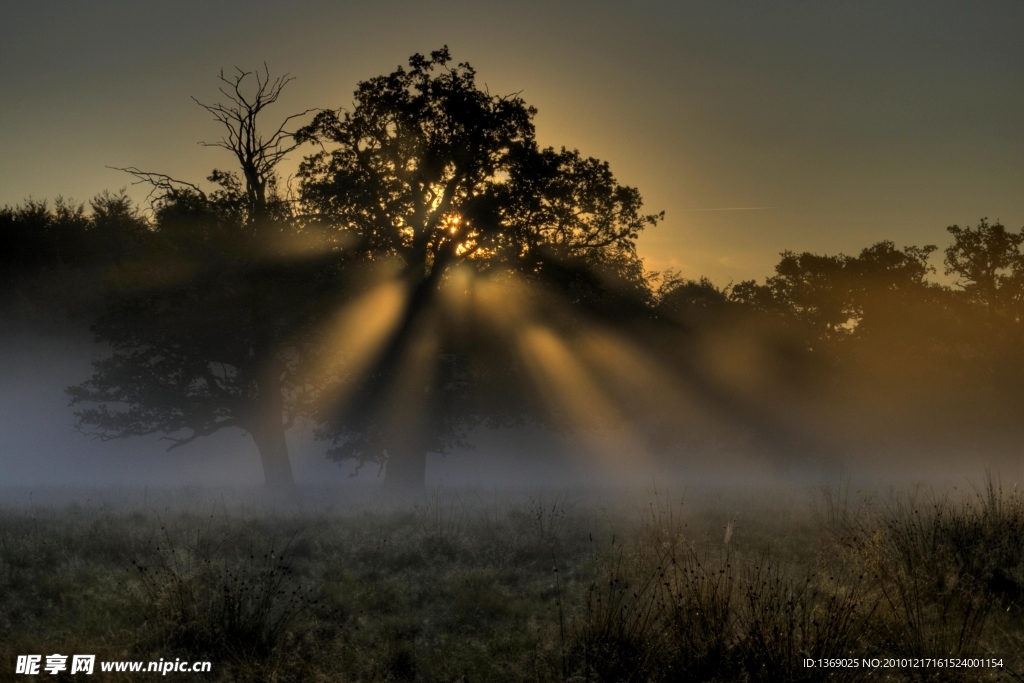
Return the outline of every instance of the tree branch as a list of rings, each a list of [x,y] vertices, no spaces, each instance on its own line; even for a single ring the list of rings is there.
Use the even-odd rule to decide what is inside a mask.
[[[147,200],[151,199],[153,195],[159,191],[166,193],[180,190],[186,188],[198,193],[205,200],[207,195],[195,184],[177,179],[165,174],[140,170],[136,167],[123,167],[105,166],[110,169],[128,173],[137,179],[132,185],[145,184],[150,184],[153,188],[147,196]]]
[[[237,426],[241,426],[237,419],[232,418],[216,422],[204,429],[197,430],[193,429],[193,433],[189,436],[181,439],[169,436],[163,436],[160,440],[167,440],[173,442],[166,450],[168,452],[185,445],[199,438],[210,435],[224,428]]]

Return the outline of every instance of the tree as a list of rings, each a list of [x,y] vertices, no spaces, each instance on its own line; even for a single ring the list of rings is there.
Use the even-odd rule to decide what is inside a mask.
[[[103,279],[113,264],[131,255],[139,246],[148,228],[145,218],[126,195],[103,192],[89,203],[90,211],[83,205],[58,197],[52,207],[45,201],[28,200],[21,206],[0,208],[0,297],[22,308],[46,315],[65,314],[78,318],[96,305]]]
[[[958,283],[970,300],[986,307],[995,314],[1006,314],[1008,309],[1020,300],[1024,291],[1024,256],[1021,252],[1021,246],[1024,242],[1024,229],[1018,233],[1009,232],[999,223],[990,224],[983,217],[975,228],[954,226],[946,228],[955,240],[945,251],[946,275],[953,274],[959,277]]]
[[[284,433],[304,410],[310,390],[300,366],[314,344],[311,336],[337,283],[335,262],[322,260],[296,263],[287,259],[287,246],[302,232],[293,215],[291,203],[279,194],[274,173],[276,166],[298,144],[284,128],[291,116],[265,138],[257,124],[264,109],[275,102],[290,78],[240,71],[231,79],[220,74],[228,104],[202,105],[225,127],[226,137],[216,145],[232,151],[243,175],[215,170],[209,179],[217,189],[208,193],[194,184],[134,168],[124,169],[152,187],[153,225],[145,248],[138,258],[122,263],[104,312],[93,327],[97,340],[110,346],[111,355],[95,362],[92,378],[69,390],[81,430],[101,440],[158,434],[171,442],[169,451],[224,429],[239,428],[251,435],[260,454],[267,486],[283,490],[295,486]],[[250,81],[255,79],[255,94],[245,94]]]
[[[833,433],[847,432],[849,441],[874,440],[874,445],[908,438],[918,442],[948,430],[956,421],[978,422],[975,410],[989,399],[979,396],[979,388],[990,384],[977,382],[979,345],[990,322],[966,305],[967,299],[949,288],[927,280],[935,270],[929,261],[936,248],[932,245],[898,248],[890,241],[882,241],[864,249],[856,256],[783,253],[775,275],[760,285],[751,281],[735,286],[730,297],[755,317],[771,317],[785,333],[807,379],[792,394],[792,402],[805,405],[812,416],[804,422],[828,424]],[[800,376],[794,369],[786,373],[786,378]],[[956,252],[968,260],[968,252]]]
[[[808,347],[833,347],[843,340],[863,337],[887,325],[876,321],[907,315],[908,309],[920,303],[919,296],[930,287],[925,277],[934,270],[927,261],[936,248],[933,244],[922,247],[910,246],[898,251],[891,241],[883,241],[862,250],[856,258],[842,254],[826,255],[785,251],[775,269],[776,274],[760,285],[753,281],[742,282],[732,289],[729,299],[754,310],[773,313],[789,320],[799,327]]]
[[[1018,420],[1016,409],[1024,382],[1024,372],[1021,361],[1022,335],[1024,331],[1024,254],[1020,251],[1024,241],[1024,229],[1018,232],[1010,232],[1000,223],[990,223],[983,217],[975,227],[950,226],[946,229],[953,237],[953,242],[945,251],[945,274],[956,275],[964,340],[960,342],[966,352],[963,361],[964,370],[975,377],[983,376],[987,381],[972,383],[971,390],[976,393],[986,386],[990,392],[1004,395],[1003,400],[991,401],[990,413],[1009,413],[1009,419]]]
[[[729,298],[729,288],[719,289],[707,277],[702,277],[698,280],[687,279],[679,276],[675,271],[664,274],[658,288],[656,305],[658,313],[689,327],[696,328],[703,326],[729,309],[731,304],[736,305]]]
[[[476,86],[474,70],[466,62],[453,66],[447,46],[426,56],[412,55],[408,67],[358,84],[352,111],[323,111],[298,136],[324,144],[324,150],[304,160],[300,170],[302,201],[318,221],[354,238],[352,252],[368,263],[396,259],[407,295],[397,322],[366,372],[346,377],[360,386],[349,405],[326,420],[323,434],[339,444],[336,456],[387,463],[386,486],[397,489],[423,488],[427,451],[450,446],[482,415],[466,407],[467,390],[495,368],[473,372],[466,341],[457,339],[435,318],[439,291],[458,266],[495,276],[511,274],[555,286],[574,304],[594,304],[613,288],[632,287],[634,292],[646,291],[642,266],[636,257],[634,241],[643,227],[655,224],[660,216],[642,214],[639,192],[617,184],[606,163],[583,157],[576,151],[537,149],[532,121],[535,111],[518,96],[494,96]],[[429,417],[421,425],[385,425],[381,417],[387,403],[401,405],[410,388],[402,388],[402,368],[425,345],[432,349],[418,362],[430,364],[432,381],[421,390]]]

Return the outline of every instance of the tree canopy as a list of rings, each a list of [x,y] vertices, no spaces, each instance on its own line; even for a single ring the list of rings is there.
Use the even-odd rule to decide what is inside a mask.
[[[232,78],[221,74],[223,103],[203,106],[225,128],[225,137],[214,145],[232,152],[238,171],[214,171],[208,178],[214,189],[133,167],[123,169],[151,187],[151,218],[143,221],[141,245],[129,257],[112,257],[107,302],[92,331],[112,352],[95,363],[93,377],[69,391],[82,430],[101,440],[159,433],[176,448],[226,428],[240,428],[254,437],[269,485],[288,487],[293,483],[284,432],[299,418],[320,423],[319,435],[334,442],[334,457],[387,464],[387,482],[396,487],[423,487],[425,454],[459,445],[476,424],[518,420],[531,412],[523,371],[513,360],[516,342],[443,304],[442,289],[465,299],[474,285],[455,291],[465,272],[493,283],[517,281],[558,293],[564,311],[600,309],[625,295],[641,304],[647,300],[646,275],[634,247],[640,231],[661,217],[643,214],[640,193],[617,183],[607,164],[572,151],[537,148],[532,121],[535,111],[517,95],[495,96],[478,87],[469,64],[453,65],[446,47],[427,56],[413,55],[407,68],[359,84],[351,111],[323,111],[293,135],[282,125],[262,132],[262,114],[290,79],[240,71]],[[398,308],[360,360],[347,343],[373,325],[374,312],[364,307],[382,288],[397,288]],[[301,163],[299,196],[282,197],[274,169],[284,155],[308,141],[322,148]],[[331,334],[331,321],[354,309],[362,311],[341,336]]]
[[[439,292],[458,266],[492,277],[516,275],[558,291],[573,305],[599,299],[611,289],[628,289],[639,298],[647,291],[644,271],[634,246],[641,229],[657,222],[661,215],[644,215],[639,191],[617,184],[607,164],[568,150],[539,149],[534,139],[533,110],[518,95],[496,96],[477,86],[473,68],[464,62],[453,66],[447,47],[425,56],[413,55],[406,67],[359,84],[351,111],[323,111],[298,136],[325,146],[302,163],[300,196],[312,220],[351,236],[352,250],[369,262],[397,259],[406,296],[396,322],[366,372],[346,379],[361,383],[349,405],[327,420],[323,434],[339,442],[338,456],[387,462],[389,484],[399,487],[423,487],[426,451],[446,448],[483,416],[472,405],[480,405],[484,365],[500,363],[494,356],[485,363],[466,356],[475,348],[449,326],[437,329]],[[414,408],[393,405],[403,393],[399,370],[426,344],[432,345],[425,376],[432,378],[419,402],[430,417],[418,428],[410,417],[383,426],[380,420],[386,404],[408,416]],[[469,386],[477,389],[473,402],[465,399]]]

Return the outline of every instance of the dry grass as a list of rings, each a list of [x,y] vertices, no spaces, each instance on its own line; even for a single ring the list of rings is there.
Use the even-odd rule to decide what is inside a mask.
[[[818,518],[806,499],[712,497],[684,502],[663,492],[621,498],[580,492],[491,493],[437,491],[415,505],[388,505],[375,500],[345,506],[322,499],[296,504],[228,502],[174,494],[160,500],[10,506],[0,510],[0,657],[11,672],[16,654],[95,653],[102,659],[211,659],[214,680],[291,681],[834,681],[920,679],[1019,680],[1024,576],[1024,503],[992,482],[970,499],[909,493],[841,500],[833,491],[817,498]],[[806,668],[804,658],[1001,655],[1012,670],[838,669]],[[96,680],[134,681],[132,674],[98,674]]]

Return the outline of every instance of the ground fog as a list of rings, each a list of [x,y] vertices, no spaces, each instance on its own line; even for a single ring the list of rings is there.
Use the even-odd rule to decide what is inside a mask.
[[[530,489],[437,488],[415,501],[384,500],[373,491],[304,490],[297,498],[273,498],[252,489],[7,490],[0,508],[0,658],[6,679],[20,654],[97,654],[97,660],[208,660],[213,667],[206,680],[259,681],[605,681],[1024,680],[1024,495],[993,475],[946,489],[931,485],[861,488],[847,481],[833,486],[797,485],[769,490],[754,487]],[[1002,667],[869,667],[865,658],[1001,659]],[[806,660],[857,659],[857,668],[806,667]],[[97,669],[94,680],[150,680],[153,674],[106,673]]]

